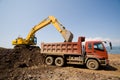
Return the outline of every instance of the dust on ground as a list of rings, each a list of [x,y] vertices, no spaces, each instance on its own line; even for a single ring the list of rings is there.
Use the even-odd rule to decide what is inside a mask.
[[[20,49],[10,49],[0,48],[0,80],[120,80],[120,54],[109,54],[110,66],[106,67],[103,67],[98,70],[90,70],[85,67],[86,66],[71,65],[67,65],[63,67],[49,66],[45,65],[44,62],[44,55],[40,54],[40,49],[26,49],[28,48]]]

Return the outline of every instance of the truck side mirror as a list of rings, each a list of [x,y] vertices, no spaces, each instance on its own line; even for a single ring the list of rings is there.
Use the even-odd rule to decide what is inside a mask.
[[[102,41],[106,44],[108,42],[111,50],[112,50],[112,43],[110,41]]]
[[[110,49],[112,49],[112,43],[110,42],[109,41]]]

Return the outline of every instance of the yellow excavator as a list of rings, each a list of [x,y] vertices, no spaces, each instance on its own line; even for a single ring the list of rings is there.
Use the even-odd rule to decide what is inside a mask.
[[[12,41],[12,45],[17,45],[15,46],[19,45],[17,46],[22,45],[36,45],[37,43],[37,38],[35,37],[35,33],[39,30],[45,27],[49,24],[53,24],[53,25],[57,30],[58,31],[60,32],[63,37],[66,43],[67,42],[72,42],[73,36],[73,35],[70,31],[66,30],[64,26],[61,26],[63,25],[59,23],[57,19],[53,16],[47,16],[49,17],[45,19],[37,25],[34,26],[29,33],[25,39],[21,37],[19,37],[16,39]]]

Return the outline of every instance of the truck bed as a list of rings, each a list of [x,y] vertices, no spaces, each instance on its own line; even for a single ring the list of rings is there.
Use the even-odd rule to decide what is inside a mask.
[[[78,40],[78,42],[66,42],[52,43],[41,43],[41,53],[52,54],[81,54],[82,52],[82,41],[84,41],[84,37],[79,37]]]

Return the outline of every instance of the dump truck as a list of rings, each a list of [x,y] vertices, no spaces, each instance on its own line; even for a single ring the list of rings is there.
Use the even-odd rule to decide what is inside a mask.
[[[55,64],[57,66],[64,66],[64,64],[70,64],[85,65],[87,66],[87,68],[95,70],[97,69],[101,66],[107,66],[109,64],[108,55],[107,51],[104,45],[103,41],[87,41],[85,42],[85,37],[79,37],[78,40],[78,42],[66,42],[50,43],[41,43],[41,53],[45,55],[45,62],[47,65],[51,65]],[[84,44],[86,45],[82,45],[82,43],[86,43]]]

